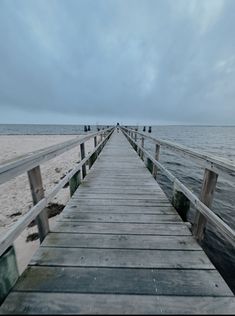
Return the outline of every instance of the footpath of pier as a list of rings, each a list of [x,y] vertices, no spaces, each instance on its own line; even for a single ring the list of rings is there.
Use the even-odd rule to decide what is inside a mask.
[[[221,276],[192,235],[190,230],[173,207],[166,196],[122,133],[115,130],[94,164],[58,218],[57,223],[44,240],[25,271],[1,306],[0,310],[1,314],[10,313],[31,314],[35,313],[116,314],[185,314],[218,313],[233,314],[235,310],[235,300],[233,294]]]

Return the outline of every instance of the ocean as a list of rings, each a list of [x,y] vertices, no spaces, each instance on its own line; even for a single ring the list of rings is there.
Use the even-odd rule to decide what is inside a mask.
[[[174,142],[205,153],[235,161],[235,126],[179,126],[152,126],[152,134],[148,133],[148,125],[145,134],[154,137]],[[235,294],[235,251],[229,243],[208,223],[202,247],[228,284]],[[204,169],[195,163],[190,161],[190,158],[184,158],[177,154],[163,148],[161,148],[160,155],[160,162],[191,190],[199,196],[202,184]],[[223,174],[221,173],[218,178],[216,190],[212,207],[212,210],[235,230],[235,211],[234,207],[235,203],[235,178],[233,174]],[[36,125],[0,124],[0,134],[9,135],[18,135],[23,134],[32,135],[45,134],[49,135],[58,134],[64,134],[69,135],[84,134],[84,125]],[[165,176],[158,172],[158,181],[160,185],[169,198],[172,199],[172,184]],[[150,141],[146,141],[145,145],[146,149],[154,153],[154,143]],[[188,221],[193,222],[195,213],[195,209],[191,208],[188,217]],[[91,125],[91,131],[97,131],[97,125]],[[143,132],[143,126],[139,126],[138,131]],[[107,126],[98,126],[100,128]]]

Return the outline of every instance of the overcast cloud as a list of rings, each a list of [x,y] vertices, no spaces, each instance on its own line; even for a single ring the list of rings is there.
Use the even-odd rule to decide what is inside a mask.
[[[216,124],[235,124],[235,0],[146,0],[142,1],[116,0],[83,0],[0,0],[0,123],[81,123],[85,121],[91,123],[120,121],[128,123]]]

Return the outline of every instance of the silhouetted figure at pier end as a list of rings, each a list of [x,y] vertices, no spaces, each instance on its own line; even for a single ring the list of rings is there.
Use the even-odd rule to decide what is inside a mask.
[[[144,133],[146,131],[146,127],[144,125],[143,130]]]
[[[151,126],[149,126],[148,132],[151,133],[152,131]]]

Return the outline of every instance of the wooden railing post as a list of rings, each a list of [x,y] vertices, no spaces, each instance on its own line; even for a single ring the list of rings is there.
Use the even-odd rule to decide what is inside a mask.
[[[155,160],[159,161],[160,151],[160,145],[158,144],[156,144],[155,149]],[[157,175],[157,167],[154,163],[153,167],[153,171],[152,173],[154,178],[156,179]]]
[[[141,140],[141,147],[144,148],[144,137],[142,137]],[[141,159],[144,160],[144,153],[141,149]]]
[[[214,192],[215,190],[218,177],[218,174],[208,169],[205,169],[202,188],[201,193],[200,200],[210,209],[212,205]],[[197,211],[194,222],[193,227],[193,233],[198,241],[202,241],[204,237],[204,233],[207,221],[205,217],[198,211]]]
[[[181,216],[182,220],[186,222],[187,220],[187,214],[190,208],[190,201],[184,194],[184,193],[180,191],[175,188],[175,185],[173,185],[173,191],[172,204],[179,214]]]
[[[135,143],[137,140],[137,133],[135,131]]]
[[[40,170],[40,166],[38,166],[28,171],[28,176],[32,197],[34,206],[35,205],[43,198],[44,198],[44,193],[42,179]],[[42,242],[49,231],[49,223],[46,209],[45,209],[41,211],[41,213],[35,218],[38,227],[40,242]]]
[[[81,159],[82,161],[85,157],[85,144],[83,143],[79,145],[81,146],[80,147]],[[82,178],[85,178],[86,174],[86,166],[85,162],[82,166]]]
[[[80,184],[81,182],[81,174],[80,169],[78,172],[74,174],[74,175],[69,181],[70,193],[71,198],[75,192]]]
[[[97,145],[97,136],[95,136],[94,139],[94,147],[98,146]]]

